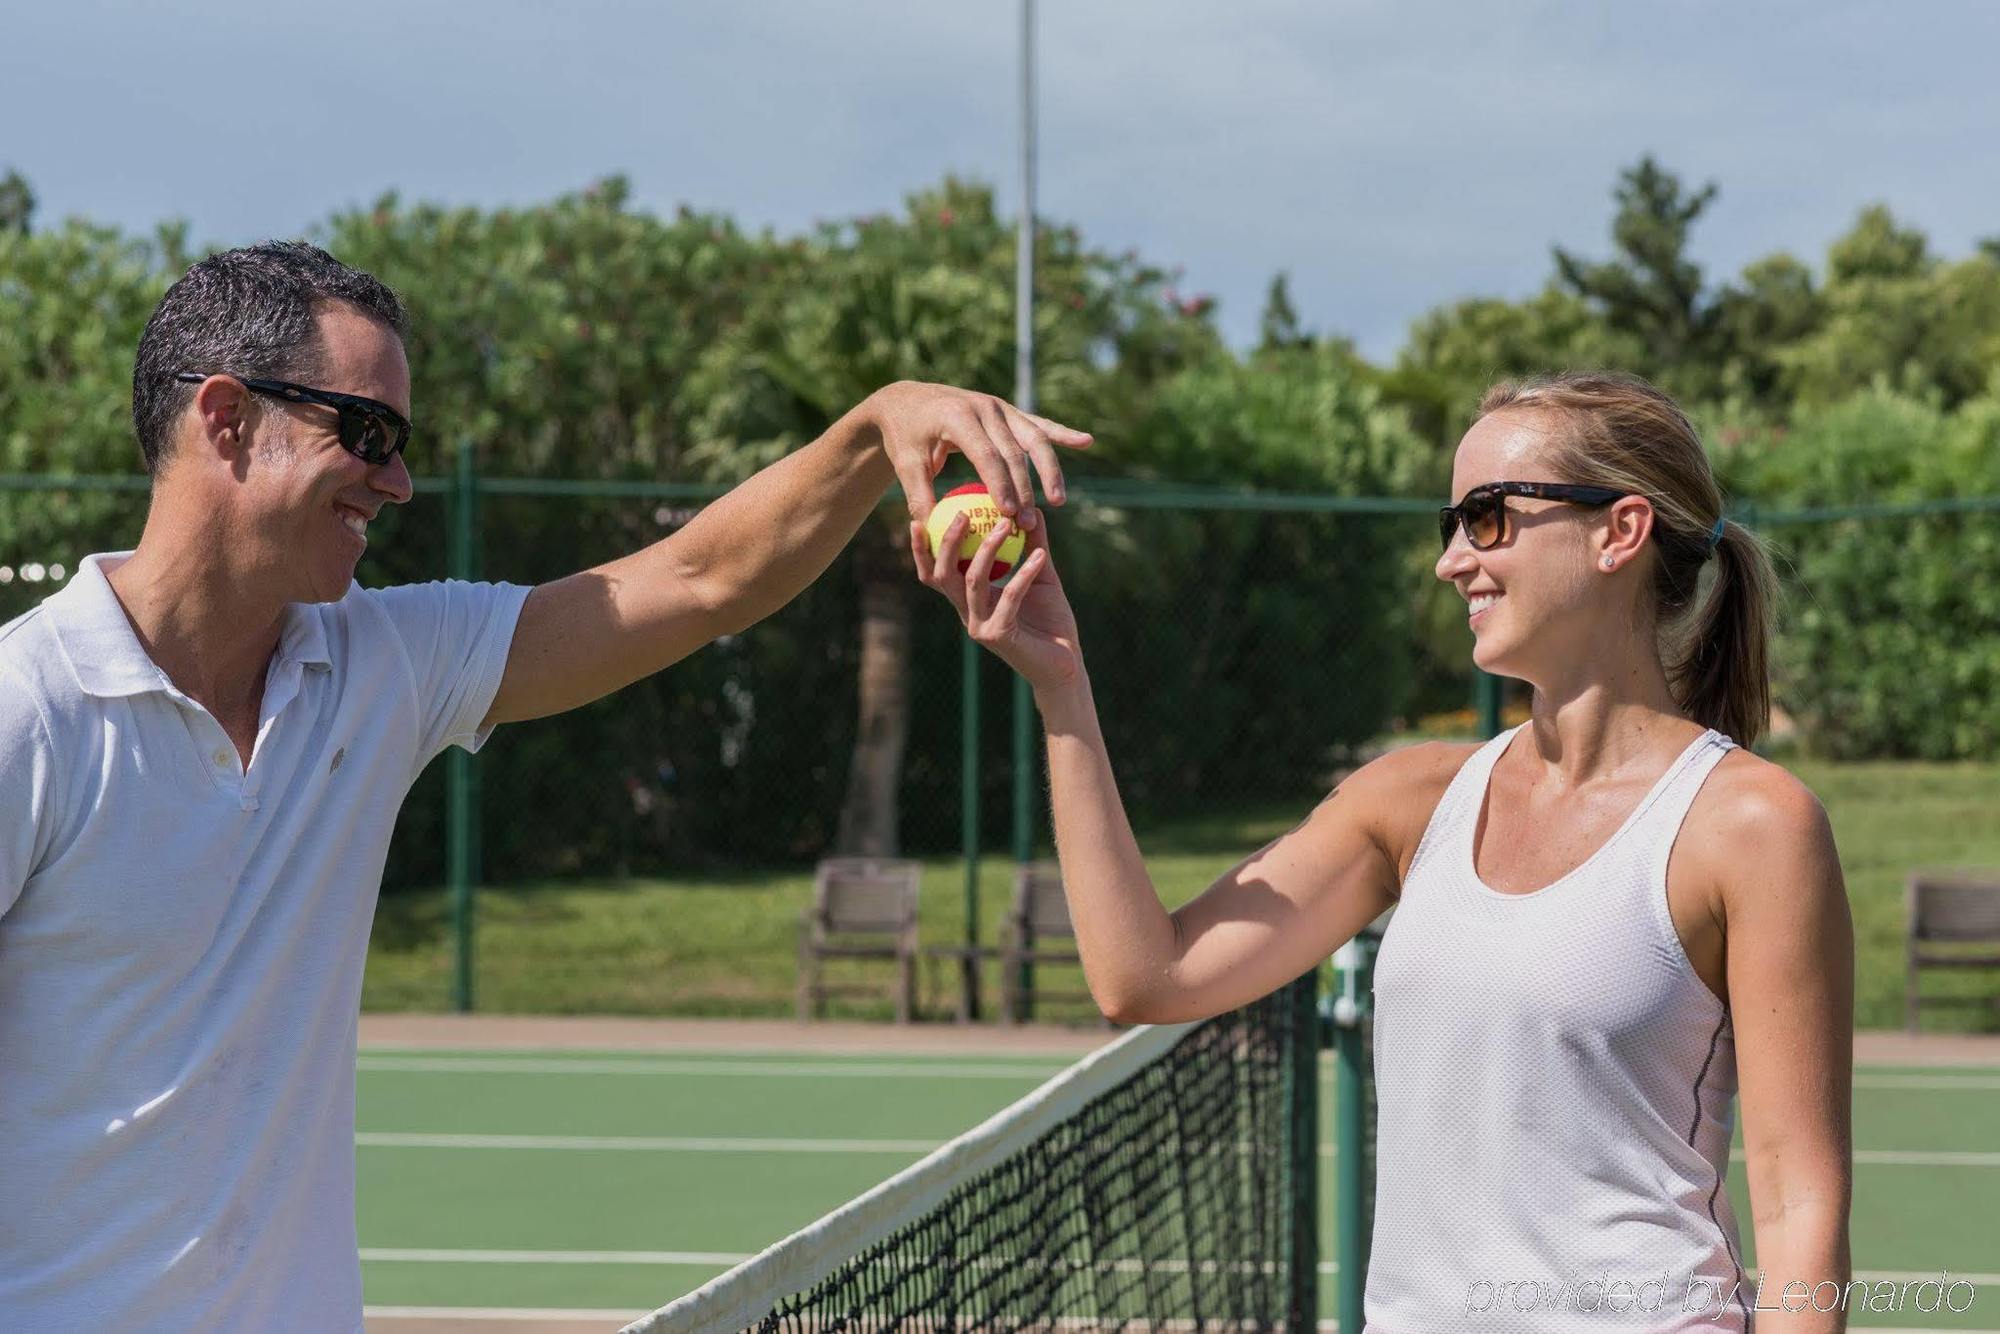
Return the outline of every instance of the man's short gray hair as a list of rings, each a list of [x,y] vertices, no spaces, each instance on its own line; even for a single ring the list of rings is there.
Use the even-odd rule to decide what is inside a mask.
[[[315,316],[331,302],[346,303],[404,336],[407,315],[400,296],[374,276],[346,265],[318,247],[301,241],[275,241],[219,252],[200,261],[169,288],[147,322],[139,344],[133,378],[133,422],[148,472],[156,475],[171,449],[174,426],[197,387],[175,382],[174,375],[185,370],[291,380],[308,379],[322,368]]]

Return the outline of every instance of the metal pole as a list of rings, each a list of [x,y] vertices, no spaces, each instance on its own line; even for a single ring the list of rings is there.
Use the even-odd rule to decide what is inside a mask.
[[[979,688],[981,648],[967,636],[961,642],[961,797],[962,854],[964,877],[964,930],[965,954],[962,963],[962,983],[966,1018],[979,1018],[978,978],[980,925],[979,863],[979,755],[980,707]]]
[[[1335,1124],[1337,1172],[1335,1220],[1338,1280],[1336,1310],[1341,1331],[1358,1331],[1363,1327],[1366,1274],[1372,1230],[1370,1199],[1374,1161],[1368,1137],[1369,1101],[1374,1095],[1368,1079],[1371,1056],[1361,1028],[1371,1006],[1374,936],[1366,931],[1340,947],[1333,956],[1339,988],[1332,1005],[1332,1038],[1336,1055]]]
[[[477,876],[477,807],[474,756],[455,746],[450,752],[447,779],[448,826],[447,871],[454,937],[453,1008],[462,1013],[474,1009],[474,886]],[[458,448],[450,513],[450,576],[468,581],[477,577],[475,544],[477,483],[473,442],[464,439]]]
[[[1017,356],[1015,402],[1024,412],[1036,412],[1033,305],[1034,256],[1036,211],[1034,65],[1034,0],[1022,0],[1021,16],[1020,151],[1022,203],[1017,225],[1016,310]],[[1018,864],[1032,859],[1034,836],[1033,789],[1037,775],[1034,705],[1027,681],[1016,673],[1013,682],[1013,856]],[[1033,963],[1022,963],[1017,986],[1025,1019],[1033,1014]]]

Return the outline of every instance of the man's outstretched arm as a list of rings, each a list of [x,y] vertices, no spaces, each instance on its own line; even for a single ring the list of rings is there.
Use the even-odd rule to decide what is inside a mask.
[[[1066,498],[1055,447],[1085,447],[1090,436],[1021,411],[989,395],[906,381],[882,389],[846,414],[818,439],[764,469],[713,502],[683,529],[636,553],[533,589],[522,608],[499,690],[483,723],[487,726],[555,714],[591,702],[689,655],[718,636],[739,631],[781,608],[824,571],[875,508],[892,480],[901,481],[913,517],[926,518],[933,504],[932,481],[951,451],[966,455],[1002,510],[1031,522],[1036,474],[1050,504]]]

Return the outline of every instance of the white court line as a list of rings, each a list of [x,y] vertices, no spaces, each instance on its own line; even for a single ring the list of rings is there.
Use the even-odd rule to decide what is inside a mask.
[[[1977,1167],[2000,1167],[2000,1152],[1906,1151],[1884,1150],[1856,1150],[1852,1156],[1857,1164]]]
[[[1976,1075],[1936,1074],[1918,1075],[1857,1073],[1852,1080],[1856,1088],[1925,1090],[1930,1091],[1985,1091],[2000,1090],[2000,1075]]]
[[[359,1256],[365,1262],[408,1263],[721,1266],[733,1266],[751,1258],[745,1253],[674,1251],[583,1251],[362,1248]],[[1962,1273],[1948,1270],[1918,1271],[1857,1269],[1853,1279],[1870,1283],[1910,1283],[1940,1280],[1940,1274],[1980,1287],[2000,1286],[2000,1273]],[[1338,1274],[1338,1263],[1322,1260],[1317,1271],[1323,1274]]]
[[[363,1318],[414,1320],[555,1322],[602,1323],[608,1327],[625,1324],[644,1316],[648,1312],[613,1309],[459,1307],[381,1305],[364,1305]],[[1978,1330],[1970,1334],[1985,1334]]]
[[[874,1062],[850,1064],[757,1062],[644,1058],[610,1059],[548,1057],[466,1057],[364,1054],[356,1059],[357,1070],[445,1074],[672,1075],[704,1077],[901,1078],[936,1078],[1035,1081],[1065,1069],[1059,1064],[1027,1065]],[[1938,1091],[2000,1091],[2000,1075],[1857,1073],[1852,1080],[1856,1088]]]
[[[355,1142],[358,1147],[506,1150],[614,1151],[735,1153],[924,1154],[939,1146],[936,1140],[892,1139],[537,1135],[387,1132],[357,1132]],[[1852,1158],[1861,1165],[1927,1166],[1982,1168],[2000,1167],[2000,1152],[1856,1150]],[[1336,1145],[1321,1144],[1320,1157],[1335,1158]],[[1732,1152],[1732,1162],[1747,1162],[1747,1153],[1741,1147]]]
[[[368,1305],[362,1310],[365,1318],[466,1321],[557,1321],[625,1323],[641,1318],[650,1312],[606,1309],[447,1307]],[[2000,1334],[2000,1330],[1954,1327],[1950,1329],[1883,1326],[1883,1334]],[[1324,1319],[1317,1322],[1317,1330],[1325,1334],[1339,1334],[1338,1320]]]
[[[472,1149],[685,1152],[755,1152],[891,1154],[902,1155],[927,1153],[938,1146],[935,1140],[885,1140],[634,1136],[630,1137],[486,1134],[440,1134],[360,1131],[355,1137],[357,1147]]]
[[[749,1258],[748,1254],[687,1251],[574,1251],[449,1249],[427,1248],[362,1248],[359,1257],[365,1262],[388,1263],[520,1264],[734,1266]]]
[[[704,1061],[637,1058],[628,1060],[547,1058],[457,1057],[361,1055],[356,1060],[356,1070],[456,1074],[479,1073],[582,1075],[667,1075],[704,1077],[911,1078],[991,1079],[1038,1083],[1064,1068],[1060,1065],[1014,1066],[991,1064],[962,1064],[876,1063],[856,1064]]]

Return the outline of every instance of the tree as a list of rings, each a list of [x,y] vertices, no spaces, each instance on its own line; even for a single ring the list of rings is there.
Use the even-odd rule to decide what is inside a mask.
[[[2000,363],[2000,262],[1983,253],[1951,264],[1932,256],[1922,232],[1900,225],[1885,206],[1865,208],[1852,228],[1829,247],[1822,316],[1808,334],[1779,349],[1775,356],[1784,369],[1790,404],[1795,409],[1828,406],[1870,387],[1888,388],[1915,397],[1933,396],[1949,408],[1984,393],[1993,383],[1994,367]]]
[[[941,381],[1006,397],[1014,391],[1014,229],[995,213],[991,189],[949,178],[941,188],[912,195],[901,218],[877,216],[820,228],[799,257],[811,281],[763,288],[741,325],[705,358],[690,388],[703,441],[689,462],[716,479],[731,479],[804,443],[878,386],[905,378]],[[910,726],[911,578],[903,507],[894,505],[864,527],[850,555],[860,594],[856,726],[835,846],[846,852],[890,856],[901,847],[900,807]],[[1113,290],[1120,265],[1084,251],[1070,229],[1043,227],[1038,232],[1036,331],[1041,399],[1053,414],[1083,397],[1082,384],[1094,376],[1093,347],[1114,341],[1122,294]]]
[[[0,234],[11,233],[25,235],[29,230],[36,203],[35,197],[26,180],[16,171],[10,170],[4,179],[0,179]]]
[[[1702,269],[1687,256],[1688,232],[1718,194],[1715,183],[1687,193],[1678,178],[1648,155],[1623,173],[1613,194],[1618,206],[1611,226],[1616,255],[1609,261],[1589,262],[1559,247],[1552,249],[1559,279],[1566,288],[1598,310],[1611,330],[1635,337],[1645,352],[1644,372],[1665,378],[1700,381],[1700,371],[1716,363],[1718,312],[1704,299]]]
[[[1644,358],[1637,336],[1615,330],[1584,300],[1553,283],[1521,303],[1489,298],[1468,299],[1432,311],[1415,321],[1396,365],[1383,381],[1384,393],[1410,411],[1414,424],[1445,460],[1470,421],[1483,391],[1497,380],[1561,369],[1630,368]]]
[[[1060,519],[1064,579],[1072,590],[1092,675],[1108,685],[1100,692],[1106,735],[1134,821],[1155,819],[1232,801],[1287,795],[1314,785],[1343,751],[1381,730],[1407,700],[1411,686],[1411,587],[1404,575],[1413,541],[1435,543],[1435,529],[1403,515],[1100,506]],[[1225,353],[1159,384],[1150,412],[1128,433],[1102,442],[1100,464],[1131,478],[1224,489],[1357,496],[1408,495],[1421,487],[1425,453],[1400,410],[1385,402],[1358,359],[1337,341],[1267,352],[1246,363]]]
[[[1281,272],[1272,279],[1260,321],[1259,352],[1309,346],[1313,340],[1311,335],[1304,332],[1289,293],[1288,276]]]
[[[132,435],[130,383],[139,334],[163,291],[189,262],[182,230],[163,225],[150,240],[130,238],[113,228],[74,220],[42,232],[0,231],[0,472],[52,474],[130,474],[140,469],[140,454]],[[73,564],[88,552],[127,549],[140,531],[146,500],[144,492],[70,491],[0,491],[0,566]],[[0,585],[0,623],[27,609],[52,589],[26,581]]]
[[[1780,415],[1789,404],[1790,389],[1786,379],[1784,350],[1812,334],[1825,321],[1826,307],[1808,266],[1789,254],[1779,253],[1754,261],[1716,298],[1715,309],[1719,344],[1726,350],[1720,371],[1723,392],[1745,400],[1750,407]]]

